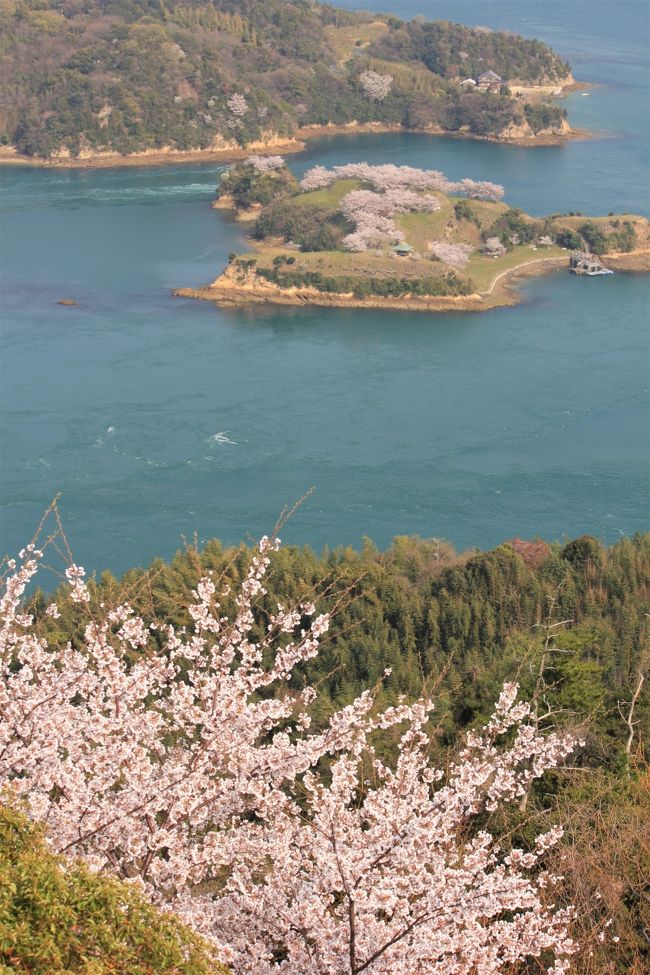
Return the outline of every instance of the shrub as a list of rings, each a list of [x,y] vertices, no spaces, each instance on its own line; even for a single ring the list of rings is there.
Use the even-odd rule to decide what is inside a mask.
[[[374,297],[400,297],[408,294],[420,296],[449,296],[470,294],[473,289],[472,283],[458,277],[451,271],[437,277],[409,278],[390,277],[386,278],[362,277],[349,275],[329,276],[313,271],[283,271],[275,268],[259,268],[257,272],[259,276],[274,283],[283,288],[300,287],[309,287],[325,293],[338,294],[353,294],[356,298]]]
[[[490,231],[491,236],[498,236],[507,249],[512,249],[513,238],[517,238],[519,243],[526,243],[531,241],[538,235],[540,228],[535,222],[526,220],[521,209],[515,208],[510,208],[494,223]]]
[[[268,171],[262,171],[252,162],[249,161],[233,165],[224,173],[217,189],[217,196],[232,195],[237,208],[245,208],[255,204],[267,205],[280,197],[284,197],[295,191],[298,185],[296,179],[286,166]]]
[[[556,233],[555,238],[556,243],[560,246],[575,250],[580,250],[582,246],[582,242],[580,236],[574,231],[570,229],[562,229]]]
[[[162,913],[144,900],[136,888],[109,877],[91,872],[85,865],[55,856],[48,847],[43,829],[31,823],[23,813],[7,805],[0,805],[0,971],[4,973],[21,971],[36,975],[91,975],[175,975],[225,975],[225,969],[217,963],[210,948],[171,915]]]
[[[454,212],[457,220],[468,220],[474,222],[478,225],[479,221],[475,211],[467,200],[460,200],[454,204]]]
[[[608,249],[608,245],[607,236],[601,227],[592,221],[582,224],[579,228],[579,233],[587,243],[591,251],[595,254],[604,254]]]
[[[280,237],[286,241],[293,241],[298,244],[306,251],[337,250],[345,233],[352,227],[341,213],[327,207],[314,207],[302,206],[291,201],[282,200],[265,208],[256,222],[253,234],[256,239],[265,239],[269,237]]]
[[[549,104],[526,104],[524,107],[524,113],[527,121],[535,134],[543,129],[556,128],[560,128],[567,115],[566,110],[558,106]]]

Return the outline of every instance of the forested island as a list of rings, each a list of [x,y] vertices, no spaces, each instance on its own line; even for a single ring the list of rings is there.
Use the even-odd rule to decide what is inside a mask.
[[[438,171],[402,166],[359,163],[310,169],[299,184],[280,156],[254,156],[229,168],[218,186],[214,207],[234,210],[239,219],[252,222],[252,250],[245,255],[232,254],[227,267],[209,287],[176,290],[178,296],[200,298],[231,306],[269,303],[294,305],[307,304],[440,311],[479,310],[516,302],[517,296],[506,284],[514,276],[568,266],[570,253],[595,262],[591,271],[618,269],[650,270],[650,223],[645,217],[628,214],[594,218],[575,213],[533,217],[504,203],[502,185],[469,179],[451,181]]]
[[[301,139],[335,127],[398,127],[531,144],[562,140],[570,134],[565,111],[552,100],[574,84],[569,64],[545,44],[511,34],[416,17],[407,22],[393,16],[345,11],[306,0],[35,0],[2,0],[0,7],[0,43],[3,98],[0,107],[0,157],[5,161],[30,160],[55,163],[108,163],[118,158],[145,161],[173,152],[189,158],[230,155],[265,146],[301,147]]]
[[[458,888],[480,914],[479,937],[499,936],[500,949],[488,970],[482,953],[477,971],[560,972],[553,959],[579,975],[640,975],[648,968],[648,788],[650,535],[638,535],[606,548],[590,535],[559,543],[513,539],[490,551],[457,552],[440,539],[400,536],[383,552],[370,543],[320,553],[263,539],[258,548],[188,547],[169,562],[89,581],[73,562],[64,569],[68,582],[52,592],[24,593],[44,555],[33,545],[8,566],[2,603],[3,670],[0,778],[6,790],[0,812],[0,964],[13,971],[86,973],[88,956],[97,975],[130,975],[135,971],[195,975],[232,973],[287,971],[292,975],[326,971],[309,965],[309,952],[333,943],[330,972],[352,975],[359,969],[348,961],[349,920],[335,856],[357,857],[347,866],[359,892],[355,908],[382,950],[364,970],[381,974],[412,971],[412,950],[468,951],[467,912],[437,900],[433,925],[421,911],[423,892],[411,880],[420,873],[441,897]],[[272,766],[280,762],[280,789],[240,765],[249,756]],[[66,546],[53,531],[43,546],[50,569]],[[145,902],[144,894],[180,913],[195,932]],[[568,735],[575,741],[568,762],[551,757]],[[274,861],[255,861],[268,855],[261,828],[277,839]],[[448,835],[442,825],[459,813],[454,800],[471,803]],[[401,909],[385,910],[395,884],[400,883]],[[295,928],[290,907],[299,896],[301,925]],[[427,806],[429,789],[443,798],[440,809]],[[333,836],[309,830],[312,814]],[[47,822],[44,829],[26,820],[24,809]],[[499,897],[489,909],[486,900],[498,879]],[[397,938],[389,952],[379,938],[386,933]],[[515,681],[528,705],[514,705]],[[284,792],[296,788],[300,805],[293,806]],[[531,750],[538,770],[526,777]],[[418,710],[425,694],[436,709]],[[375,860],[378,839],[388,850]],[[396,779],[386,770],[399,760]],[[418,860],[409,843],[416,833]]]

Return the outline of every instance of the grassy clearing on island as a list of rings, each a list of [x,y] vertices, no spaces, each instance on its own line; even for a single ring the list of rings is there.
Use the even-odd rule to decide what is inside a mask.
[[[259,267],[268,268],[273,267],[273,259],[278,256],[291,256],[296,259],[290,268],[296,271],[307,272],[317,271],[328,276],[348,275],[362,278],[371,276],[389,278],[393,277],[419,279],[423,277],[438,277],[446,270],[444,265],[426,258],[399,257],[389,249],[381,252],[373,251],[354,253],[339,251],[298,252],[287,250],[286,244],[277,241],[273,243],[262,243],[256,250],[241,256],[242,260],[256,260]]]
[[[568,252],[557,246],[546,247],[533,250],[531,245],[522,245],[515,247],[512,251],[498,257],[493,257],[483,254],[473,254],[465,270],[465,275],[471,278],[480,293],[489,291],[495,279],[503,272],[514,269],[521,265],[536,262],[560,258],[568,259]]]
[[[356,24],[341,27],[329,26],[324,29],[325,37],[335,52],[339,64],[345,64],[361,49],[367,48],[370,44],[376,41],[388,32],[388,26],[386,22],[377,20],[364,24]]]
[[[431,260],[427,255],[400,257],[390,251],[353,253],[338,251],[306,252],[290,252],[280,241],[273,244],[262,243],[255,251],[242,255],[242,259],[255,259],[260,268],[272,268],[274,257],[291,255],[295,257],[295,263],[291,266],[293,270],[305,272],[318,271],[327,276],[348,275],[362,278],[368,276],[410,278],[414,280],[426,277],[439,277],[445,272],[446,266],[440,262]],[[501,273],[532,262],[561,258],[568,259],[567,251],[555,246],[533,250],[530,245],[521,245],[498,257],[475,253],[460,276],[471,279],[477,292],[486,292]]]
[[[362,188],[363,184],[359,179],[340,179],[329,186],[321,189],[308,191],[297,196],[291,201],[302,206],[321,207],[325,206],[334,208],[338,208],[342,200],[349,192]]]

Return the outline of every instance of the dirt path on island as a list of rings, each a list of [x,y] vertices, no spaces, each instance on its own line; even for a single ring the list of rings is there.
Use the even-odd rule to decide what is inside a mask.
[[[479,293],[483,296],[491,296],[495,287],[500,280],[505,279],[509,276],[514,277],[518,275],[525,276],[527,272],[526,269],[538,268],[541,272],[545,267],[549,269],[560,268],[568,262],[568,258],[560,257],[562,258],[537,258],[504,270],[495,276],[488,290]]]

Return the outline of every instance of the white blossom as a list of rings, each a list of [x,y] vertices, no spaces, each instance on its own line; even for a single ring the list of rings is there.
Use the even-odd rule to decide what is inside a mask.
[[[502,256],[506,251],[506,249],[499,237],[491,236],[486,239],[485,244],[485,251],[492,256]]]
[[[471,245],[462,243],[451,243],[443,241],[434,241],[429,244],[429,250],[435,258],[448,265],[460,270],[466,266],[474,249]]]
[[[272,156],[252,155],[248,157],[247,162],[262,174],[271,174],[282,168],[285,164],[285,159],[281,156]]]
[[[176,912],[215,943],[235,975],[359,975],[504,975],[521,961],[545,957],[548,973],[564,973],[574,946],[567,932],[572,911],[557,909],[543,898],[549,875],[538,876],[540,860],[562,835],[559,828],[548,830],[530,849],[503,851],[492,835],[473,826],[476,816],[519,799],[533,780],[560,764],[575,744],[562,734],[541,732],[528,705],[517,700],[517,685],[506,684],[485,729],[473,732],[445,772],[432,764],[426,727],[434,705],[428,698],[379,711],[369,690],[332,716],[322,729],[311,732],[307,708],[317,695],[313,686],[298,694],[288,684],[295,667],[315,656],[330,621],[311,602],[265,614],[266,630],[255,638],[258,602],[265,597],[264,578],[279,541],[263,537],[236,592],[219,588],[209,573],[198,581],[187,609],[191,623],[183,628],[139,615],[126,603],[109,608],[93,604],[81,567],[71,563],[65,573],[83,619],[76,643],[46,642],[20,606],[42,554],[28,550],[1,583],[0,600],[0,784],[25,801],[33,818],[46,822],[52,848],[139,883],[152,900]],[[400,727],[397,764],[388,765],[375,750],[376,731]]]
[[[239,119],[243,118],[249,112],[249,107],[244,95],[237,93],[233,93],[227,100],[226,104],[232,115]]]
[[[382,101],[390,92],[393,80],[392,75],[382,75],[372,70],[367,70],[360,73],[359,78],[360,83],[365,95],[372,100]]]
[[[442,172],[435,170],[425,170],[407,166],[397,166],[390,164],[374,166],[366,162],[339,165],[328,169],[322,166],[317,166],[308,171],[301,182],[301,187],[306,191],[325,187],[339,179],[356,179],[369,184],[379,191],[385,191],[393,189],[409,189],[415,191],[437,190],[447,194],[465,194],[470,197],[498,201],[504,196],[503,186],[485,181],[466,179],[454,182],[447,179]]]

